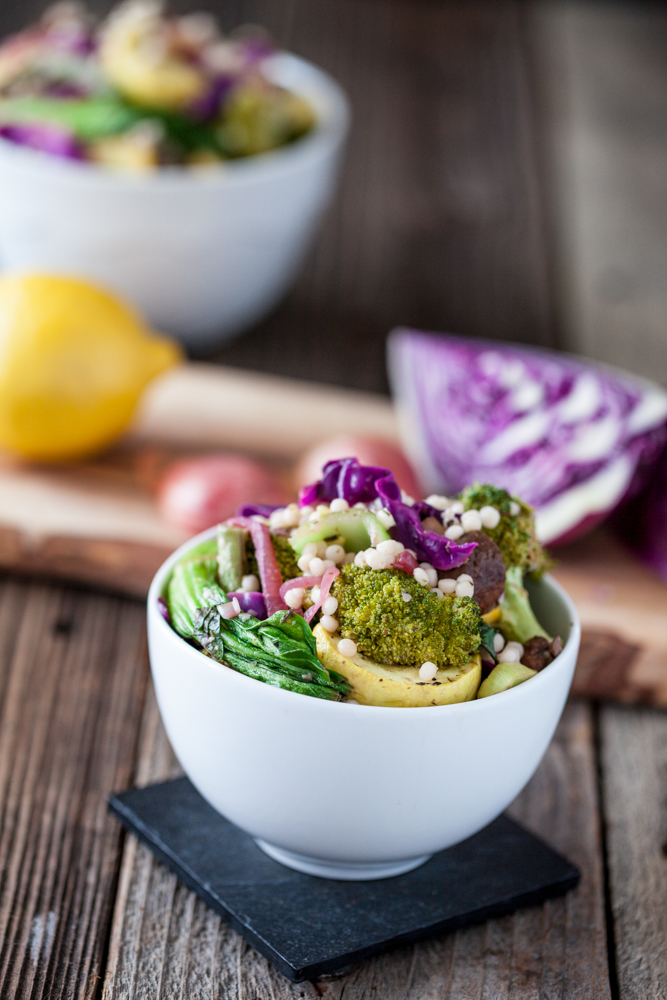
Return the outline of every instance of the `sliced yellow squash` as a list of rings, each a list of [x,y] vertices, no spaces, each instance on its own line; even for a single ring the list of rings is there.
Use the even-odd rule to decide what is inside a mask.
[[[439,669],[433,681],[420,681],[418,667],[390,666],[379,664],[358,653],[352,658],[344,656],[337,650],[341,635],[327,633],[320,624],[314,628],[318,657],[325,667],[345,676],[352,686],[351,698],[362,704],[389,707],[423,707],[464,702],[475,699],[481,680],[481,661],[478,655],[462,668],[449,668]]]

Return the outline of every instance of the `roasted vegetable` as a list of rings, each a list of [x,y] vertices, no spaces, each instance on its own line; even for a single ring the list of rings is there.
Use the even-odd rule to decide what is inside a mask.
[[[196,639],[209,656],[257,680],[294,692],[330,700],[338,700],[349,691],[349,686],[343,677],[325,669],[317,658],[315,640],[309,626],[301,616],[291,611],[279,611],[263,622],[243,613],[231,619],[224,619],[218,606],[201,609],[196,616],[194,634]]]
[[[418,667],[385,666],[359,654],[350,658],[339,653],[340,636],[327,633],[319,624],[314,630],[319,658],[325,666],[345,676],[351,685],[350,698],[360,704],[387,707],[422,707],[458,703],[474,699],[481,680],[481,666],[479,656],[474,656],[461,667],[450,666],[441,668],[430,682],[421,680]]]
[[[373,570],[352,565],[342,565],[339,576],[333,583],[331,593],[338,601],[337,617],[341,635],[354,640],[360,652],[380,664],[418,667],[428,660],[439,667],[449,666],[461,668],[470,661],[480,645],[479,608],[472,598],[439,597],[402,570]]]
[[[477,695],[477,699],[488,697],[510,689],[535,676],[537,672],[520,663],[507,662],[498,664],[480,686]]]
[[[523,576],[520,568],[515,566],[507,570],[506,574],[505,597],[500,607],[498,627],[507,641],[514,641],[524,644],[530,639],[536,636],[541,636],[551,642],[551,638],[538,621],[531,607],[528,594],[523,585]]]
[[[367,510],[350,509],[342,512],[326,514],[312,525],[306,524],[296,530],[290,538],[290,543],[295,553],[299,556],[307,544],[322,541],[342,543],[347,551],[359,551],[390,538],[389,534],[374,514]]]
[[[287,538],[276,534],[272,534],[272,544],[283,582],[300,576],[301,572],[297,564],[294,550]]]
[[[455,569],[440,572],[438,576],[456,580],[461,573],[471,575],[474,587],[474,598],[483,614],[490,612],[497,606],[505,587],[505,564],[499,547],[486,532],[474,530],[464,533],[458,540],[460,544],[475,543],[475,547],[465,563]]]
[[[485,533],[489,535],[500,549],[507,569],[513,566],[519,566],[523,574],[530,572],[539,575],[549,567],[550,561],[535,534],[534,514],[532,508],[503,489],[487,484],[475,484],[467,488],[459,495],[465,510],[474,509],[479,510],[487,505],[497,509],[501,516],[498,526],[494,528],[484,528]]]
[[[227,620],[221,609],[230,603],[216,581],[217,561],[217,543],[212,541],[203,543],[176,564],[168,586],[168,603],[173,627],[184,637],[195,641],[209,656],[255,679],[295,692],[336,701],[350,689],[347,683],[341,676],[330,675],[317,659],[315,641],[309,626],[300,616],[288,611],[278,611],[270,618],[261,622],[249,614],[241,613]]]

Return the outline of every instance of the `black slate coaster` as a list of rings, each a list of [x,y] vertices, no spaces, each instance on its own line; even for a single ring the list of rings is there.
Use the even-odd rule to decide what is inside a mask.
[[[581,874],[573,865],[505,815],[466,841],[435,855],[421,867],[398,877],[362,882],[327,880],[290,870],[265,855],[251,837],[222,817],[199,794],[186,777],[111,796],[110,807],[124,825],[146,842],[151,850],[293,982],[334,973],[357,961],[397,945],[503,914],[563,893],[576,886]]]

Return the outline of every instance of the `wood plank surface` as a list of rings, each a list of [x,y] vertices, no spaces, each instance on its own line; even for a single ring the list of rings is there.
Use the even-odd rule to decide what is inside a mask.
[[[333,434],[356,433],[361,426],[369,437],[397,442],[396,418],[390,402],[384,396],[207,364],[186,364],[163,376],[148,389],[130,432],[115,448],[92,460],[40,466],[0,457],[0,567],[92,584],[137,597],[144,597],[154,573],[170,552],[188,538],[188,533],[166,522],[158,513],[155,490],[160,475],[173,459],[222,450],[256,455],[282,479],[289,494],[296,494],[298,484],[291,473],[296,459],[309,447]]]
[[[553,290],[558,307],[558,334],[560,346],[667,383],[667,350],[664,319],[667,308],[667,128],[667,12],[663,3],[601,2],[586,0],[540,0],[526,6],[536,100],[540,107],[546,206],[554,261]]]
[[[146,684],[144,608],[128,601],[52,587],[4,581],[0,584],[0,810],[0,997],[93,997],[104,967],[109,922],[117,875],[121,837],[117,824],[107,814],[106,797],[112,789],[125,787],[131,779],[136,752],[136,738]]]
[[[599,530],[572,544],[556,550],[557,564],[553,573],[573,599],[583,625],[582,647],[573,689],[578,695],[596,699],[667,706],[667,583],[651,572],[604,530]]]
[[[332,72],[348,90],[355,112],[342,185],[293,291],[270,318],[214,355],[225,364],[386,394],[384,336],[397,323],[488,337],[574,348],[667,380],[665,344],[665,7],[544,0],[534,3],[449,0],[207,0],[228,29],[243,21],[265,22],[277,40]],[[105,813],[108,792],[175,772],[152,697],[147,700],[143,608],[132,602],[60,587],[0,579],[0,996],[10,998],[191,998],[381,1000],[609,998],[599,810],[605,814],[615,992],[624,1000],[667,998],[665,955],[667,717],[646,709],[603,708],[600,715],[601,759],[596,758],[594,715],[586,704],[571,705],[535,778],[512,809],[515,815],[576,861],[585,873],[580,888],[566,898],[364,963],[339,980],[290,986]],[[609,672],[611,650],[623,698],[647,701],[647,684],[656,686],[655,660],[644,656],[646,609],[633,605],[638,616],[616,644],[609,637],[618,621],[614,579],[599,586],[586,577],[581,596],[593,624],[586,655]],[[105,545],[78,555],[108,573],[115,566],[113,585],[123,587],[139,568]],[[46,0],[27,0],[0,11],[2,31],[19,29],[46,6]],[[32,547],[32,572],[47,573],[39,536],[19,532],[7,545]],[[53,555],[71,572],[70,556],[55,536]],[[591,674],[579,690],[599,697]],[[600,765],[604,800],[597,799],[596,764]],[[174,9],[191,10],[191,0],[174,0]],[[112,0],[93,0],[93,9],[107,10]],[[658,635],[661,618],[648,622]]]
[[[667,1000],[667,713],[605,706],[601,713],[601,764],[607,832],[608,860],[611,901],[615,925],[615,944],[618,981],[622,1000]]]
[[[205,1000],[233,996],[243,1000],[324,996],[331,1000],[357,1000],[376,996],[388,1000],[423,1000],[428,997],[495,1000],[545,997],[572,1000],[609,997],[598,810],[591,709],[581,704],[568,707],[553,744],[537,773],[510,812],[574,861],[584,873],[580,887],[569,895],[486,924],[402,948],[359,965],[338,980],[291,985],[186,888],[133,837],[126,838],[103,996],[105,1000],[155,1000],[159,997]],[[147,703],[136,783],[144,784],[180,773],[167,743],[152,694]]]
[[[280,308],[259,327],[215,354],[224,364],[286,374],[375,391],[387,391],[384,355],[385,334],[394,326],[402,325],[546,345],[553,344],[546,241],[541,210],[520,2],[433,3],[429,0],[290,0],[244,0],[232,8],[237,20],[265,24],[280,43],[334,74],[349,94],[354,113],[348,151],[337,197],[295,287]]]
[[[318,996],[310,983],[291,984],[197,897],[131,835],[125,841],[109,947],[107,969],[102,996],[104,1000],[151,1000],[167,997],[171,1000],[220,1000],[229,997],[247,1000],[269,997],[273,1000],[291,1000]],[[166,737],[151,686],[143,719],[135,784],[140,785],[182,774]]]

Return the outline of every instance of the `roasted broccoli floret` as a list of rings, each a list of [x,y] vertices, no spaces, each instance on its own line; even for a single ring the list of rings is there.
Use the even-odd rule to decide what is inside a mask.
[[[340,576],[336,578],[331,591],[338,601],[337,617],[342,636],[355,639],[359,652],[379,663],[390,665],[419,666],[427,661],[443,666],[463,667],[476,652],[480,644],[480,620],[479,607],[473,599],[466,597],[438,597],[402,570],[391,569],[378,571],[347,564],[340,567]]]
[[[301,576],[302,572],[299,568],[296,561],[297,557],[288,539],[282,536],[273,534],[271,537],[274,550],[283,581],[283,582]]]
[[[299,577],[302,573],[297,564],[296,555],[287,538],[281,535],[271,534],[273,547],[281,574],[283,582]],[[246,545],[247,572],[259,576],[258,566],[252,541],[248,534]]]
[[[484,528],[485,532],[494,540],[500,549],[507,569],[514,566],[520,567],[522,574],[531,573],[539,576],[550,567],[552,562],[535,535],[534,511],[531,507],[503,489],[487,484],[476,483],[463,491],[459,498],[463,503],[466,510],[473,508],[478,510],[485,506],[492,506],[500,512],[501,518],[496,528]],[[512,513],[516,508],[513,504],[519,507],[518,513]]]
[[[523,575],[519,566],[513,566],[506,571],[505,596],[500,606],[500,617],[497,624],[506,640],[519,642],[525,645],[528,640],[536,636],[541,636],[551,641],[551,637],[540,625],[531,607],[527,591],[523,586]]]

